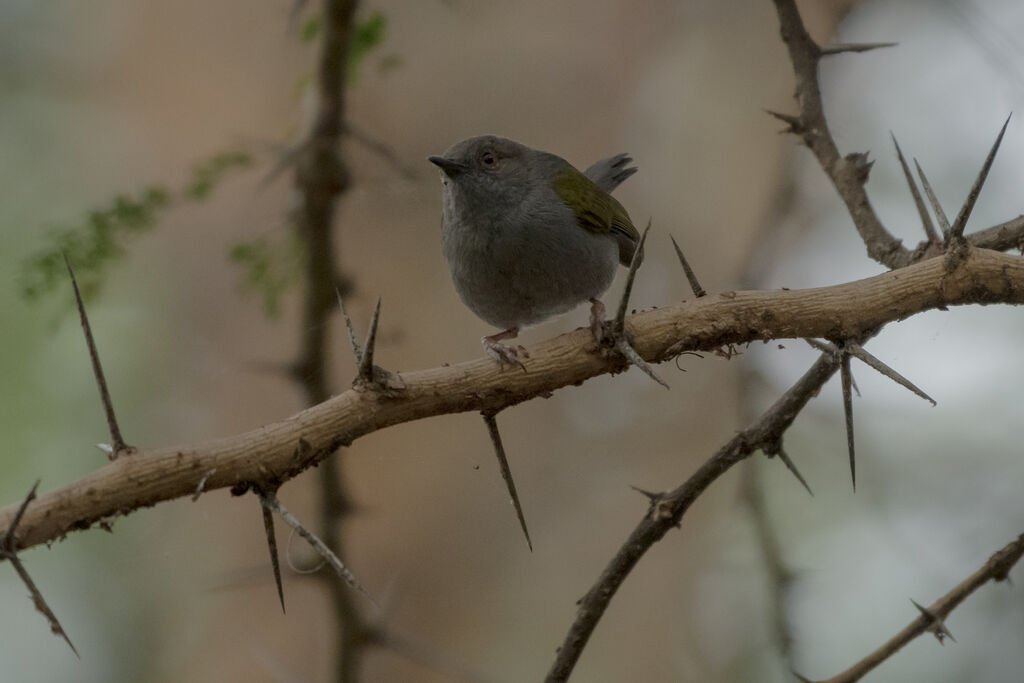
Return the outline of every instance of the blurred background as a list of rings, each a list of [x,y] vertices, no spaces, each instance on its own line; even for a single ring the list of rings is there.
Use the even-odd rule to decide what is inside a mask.
[[[229,147],[254,151],[256,164],[225,179],[206,200],[177,205],[136,240],[89,309],[125,439],[144,448],[194,442],[255,428],[303,409],[303,396],[285,376],[267,369],[297,353],[300,291],[285,294],[278,319],[269,320],[226,255],[239,241],[287,238],[295,196],[291,171],[267,181],[283,146],[299,141],[309,122],[317,43],[302,41],[288,2],[5,1],[0,4],[0,321],[0,502],[20,500],[38,477],[50,491],[104,464],[105,424],[67,284],[30,302],[18,292],[22,263],[47,245],[48,230],[78,225],[89,210],[152,184],[180,188],[201,162]],[[439,249],[440,186],[427,157],[470,135],[495,132],[559,154],[581,167],[616,152],[629,151],[641,170],[616,193],[639,224],[653,219],[649,255],[633,293],[637,308],[692,298],[667,237],[674,234],[708,290],[824,286],[879,273],[815,161],[762,110],[794,111],[792,74],[768,0],[525,2],[371,0],[359,12],[384,14],[387,34],[351,84],[348,118],[355,128],[389,144],[413,178],[356,142],[345,142],[355,182],[338,211],[338,260],[355,287],[348,309],[363,330],[378,295],[384,299],[377,363],[391,370],[415,370],[479,357],[486,327],[458,302]],[[580,681],[786,681],[789,665],[811,679],[832,676],[877,647],[918,615],[909,598],[928,605],[1023,530],[1020,384],[1024,319],[1017,309],[972,307],[925,314],[889,327],[867,347],[938,400],[937,408],[857,365],[858,489],[850,488],[838,379],[827,385],[787,434],[787,450],[816,492],[812,499],[778,461],[756,457],[723,476],[631,574],[600,624],[573,677]],[[346,562],[383,607],[374,613],[392,632],[490,682],[539,681],[547,670],[584,594],[647,508],[630,485],[656,491],[674,487],[799,376],[816,356],[800,341],[752,347],[734,359],[685,357],[658,370],[673,388],[667,393],[637,371],[601,378],[504,412],[498,417],[534,542],[533,554],[525,547],[478,414],[453,415],[402,425],[363,438],[338,455],[359,510],[346,524]],[[0,654],[4,681],[328,681],[333,674],[333,621],[323,585],[285,568],[288,614],[280,614],[256,501],[219,491],[159,506],[22,556],[82,657],[51,636],[12,569],[0,564]],[[911,246],[923,237],[888,134],[924,166],[948,214],[956,212],[1004,118],[1024,103],[1024,6],[1013,0],[800,3],[818,42],[897,41],[897,48],[829,59],[821,70],[827,115],[842,152],[872,150],[870,196],[887,226]],[[871,675],[870,681],[1007,681],[1024,667],[1022,591],[1001,583],[983,588],[947,620],[956,645],[921,637]],[[968,230],[983,228],[1021,214],[1024,127],[1014,119]],[[781,593],[770,579],[744,491],[748,477],[764,491],[764,513],[794,581]],[[448,681],[456,678],[385,650],[372,650],[364,665],[365,681]],[[282,487],[280,500],[301,518],[313,520],[317,487],[309,472]],[[338,393],[352,381],[354,363],[335,319],[331,378]],[[520,335],[526,345],[586,323],[583,309]],[[792,638],[792,661],[779,657],[778,608]],[[309,556],[298,541],[289,549],[295,563]]]

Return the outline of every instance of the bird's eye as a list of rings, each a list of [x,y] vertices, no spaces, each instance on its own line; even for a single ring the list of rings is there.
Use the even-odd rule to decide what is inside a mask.
[[[484,152],[481,156],[480,160],[483,165],[489,167],[493,167],[496,163],[497,160],[495,156],[492,152]]]

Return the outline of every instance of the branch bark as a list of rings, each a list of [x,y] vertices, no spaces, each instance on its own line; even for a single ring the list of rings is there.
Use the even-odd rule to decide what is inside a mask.
[[[602,374],[623,371],[622,359],[597,353],[588,329],[580,329],[537,344],[526,363],[526,372],[507,370],[487,359],[397,375],[405,388],[380,390],[373,385],[360,385],[284,420],[236,435],[202,443],[140,450],[136,457],[118,459],[73,483],[40,496],[19,525],[16,541],[19,549],[58,540],[66,534],[165,500],[192,495],[203,478],[205,490],[263,481],[284,481],[321,462],[339,446],[349,444],[356,438],[391,425],[437,415],[468,411],[495,411]],[[1024,257],[970,248],[952,270],[947,259],[937,258],[851,283],[805,290],[727,292],[640,313],[627,319],[637,352],[648,362],[661,362],[689,350],[712,350],[725,345],[772,339],[811,337],[843,340],[926,310],[963,304],[1024,303]],[[9,528],[17,506],[12,504],[0,510],[0,530]]]

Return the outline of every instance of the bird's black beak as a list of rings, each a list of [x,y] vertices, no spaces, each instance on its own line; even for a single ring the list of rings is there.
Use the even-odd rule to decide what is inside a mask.
[[[464,163],[443,157],[439,156],[430,156],[427,160],[440,168],[448,177],[453,178],[465,171],[467,167]]]

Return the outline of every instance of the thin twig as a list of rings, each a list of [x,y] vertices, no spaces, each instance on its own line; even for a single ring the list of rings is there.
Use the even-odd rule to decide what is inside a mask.
[[[94,339],[77,282],[67,254],[63,256],[72,284],[82,327],[87,344],[91,362],[106,417],[111,438],[112,451],[109,457],[112,461],[121,455],[130,453],[135,450],[126,445],[119,428],[106,381]]]
[[[980,587],[991,581],[1003,581],[1008,579],[1008,573],[1024,555],[1024,533],[992,555],[979,570],[963,581],[926,609],[918,606],[922,613],[906,627],[880,647],[845,671],[820,683],[852,683],[858,681],[898,651],[905,645],[923,633],[936,631],[937,624],[941,624],[951,612]]]
[[[766,411],[746,429],[736,435],[710,458],[682,485],[652,501],[648,511],[603,571],[597,581],[579,602],[576,617],[557,653],[556,658],[545,680],[549,683],[566,681],[615,593],[643,555],[671,529],[677,526],[684,514],[701,493],[730,468],[756,451],[778,441],[804,406],[839,368],[840,362],[833,353],[822,355],[806,373]]]
[[[495,413],[486,412],[482,413],[497,458],[502,478],[505,483],[522,530],[529,548],[532,552],[532,543],[518,495],[508,462],[496,421]]]
[[[796,97],[801,112],[789,122],[791,132],[798,135],[815,156],[824,172],[829,177],[846,206],[870,257],[890,268],[905,266],[912,261],[913,254],[885,228],[869,201],[865,187],[869,166],[863,155],[841,155],[830,131],[824,112],[818,74],[820,60],[825,55],[887,46],[883,43],[871,43],[849,46],[820,47],[812,40],[805,27],[794,0],[774,0],[780,24],[781,36],[788,50],[796,81]]]

